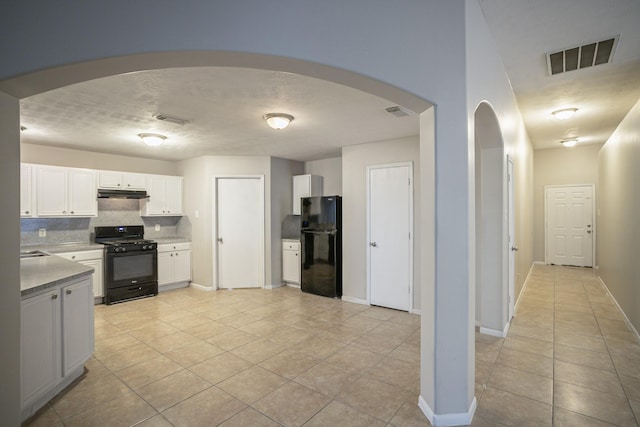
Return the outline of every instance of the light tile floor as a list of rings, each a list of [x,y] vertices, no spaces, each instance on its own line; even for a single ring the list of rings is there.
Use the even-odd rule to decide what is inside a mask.
[[[302,293],[296,289],[218,291],[209,293],[187,288],[164,293],[157,297],[111,306],[95,306],[96,350],[84,378],[56,398],[26,424],[33,426],[394,426],[426,426],[430,425],[417,407],[419,388],[419,317],[394,310],[358,305]],[[476,396],[479,402],[473,426],[544,425],[570,426],[635,425],[640,416],[640,344],[627,328],[617,310],[590,270],[536,265],[531,274],[507,339],[476,334]]]

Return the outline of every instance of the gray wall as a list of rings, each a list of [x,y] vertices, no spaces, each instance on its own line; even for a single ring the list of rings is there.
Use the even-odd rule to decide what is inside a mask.
[[[595,190],[596,202],[599,196],[598,179],[598,154],[603,144],[591,144],[589,145],[539,150],[534,151],[534,259],[541,262],[545,262],[545,244],[544,209],[545,203],[544,198],[545,186],[550,185],[595,184]],[[597,263],[597,252],[594,259]]]
[[[19,217],[19,179],[20,175],[19,164],[20,153],[19,144],[19,104],[17,99],[0,92],[0,157],[1,161],[0,176],[2,183],[2,221],[0,221],[0,234],[4,240],[0,248],[0,263],[2,274],[2,284],[0,288],[0,340],[3,349],[0,354],[0,419],[5,426],[18,426],[20,421],[20,291],[19,236],[20,232]]]
[[[637,331],[640,330],[640,264],[637,257],[640,252],[640,234],[638,229],[640,214],[640,128],[640,102],[638,102],[628,114],[601,150],[599,157],[599,195],[597,199],[597,224],[598,234],[596,242],[599,261],[599,274]]]
[[[342,157],[335,157],[326,159],[304,162],[304,173],[307,174],[318,175],[323,177],[323,195],[325,196],[342,195]]]
[[[366,261],[367,213],[367,166],[400,162],[413,162],[414,220],[414,274],[414,309],[420,309],[421,292],[420,259],[420,151],[419,140],[416,136],[401,139],[344,147],[342,159],[343,196],[343,295],[363,301],[367,301],[367,288],[366,277],[367,265]]]

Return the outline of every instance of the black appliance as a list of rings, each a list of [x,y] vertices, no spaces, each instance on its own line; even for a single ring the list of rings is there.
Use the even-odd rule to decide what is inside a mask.
[[[95,227],[95,242],[105,245],[104,281],[105,291],[105,303],[110,304],[145,297],[158,295],[157,262],[157,245],[153,240],[144,240],[144,226],[111,226],[109,227]]]
[[[342,295],[342,240],[341,236],[342,220],[342,200],[340,196],[331,196],[329,197],[309,197],[301,199],[301,246],[302,250],[301,263],[301,291],[339,299]]]
[[[97,198],[108,198],[131,199],[145,199],[150,197],[145,190],[127,190],[105,189],[98,189]]]

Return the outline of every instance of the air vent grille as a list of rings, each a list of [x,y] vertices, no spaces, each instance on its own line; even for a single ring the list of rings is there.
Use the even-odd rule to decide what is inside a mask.
[[[190,122],[188,120],[179,118],[178,117],[166,115],[166,114],[159,113],[153,116],[153,117],[158,120],[172,123],[180,125],[183,125]]]
[[[397,106],[393,106],[385,109],[387,112],[397,117],[404,117],[409,115],[410,114],[401,108],[402,107]]]
[[[619,36],[604,40],[563,50],[549,53],[547,55],[547,59],[549,74],[553,75],[575,70],[586,68],[611,62],[616,44]]]

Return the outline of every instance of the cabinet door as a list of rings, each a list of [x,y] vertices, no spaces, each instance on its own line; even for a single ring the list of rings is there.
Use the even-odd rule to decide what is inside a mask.
[[[304,197],[308,197],[310,193],[310,175],[300,175],[296,176],[293,176],[293,215],[301,215],[300,206],[300,198]]]
[[[125,173],[123,179],[123,184],[125,189],[138,190],[142,190],[146,189],[146,175],[142,174],[130,173]]]
[[[103,171],[99,171],[98,180],[98,184],[99,188],[117,189],[121,189],[123,185],[122,178],[122,172]]]
[[[102,260],[89,260],[80,262],[83,264],[94,268],[94,272],[92,276],[93,288],[93,297],[100,297],[104,296],[103,285],[103,265]]]
[[[29,403],[29,400],[35,397],[41,392],[45,391],[56,384],[61,378],[60,344],[61,340],[60,331],[60,305],[59,292],[58,289],[21,301],[21,399],[23,406]]]
[[[69,169],[68,172],[69,194],[69,199],[68,214],[75,216],[97,216],[97,193],[95,172],[91,170]]]
[[[161,285],[174,282],[175,273],[174,252],[158,252],[158,284]]]
[[[67,214],[67,173],[65,168],[49,167],[38,167],[36,172],[37,176],[37,211],[39,216],[63,216]]]
[[[151,196],[146,201],[146,205],[145,207],[147,215],[162,215],[166,214],[166,188],[167,184],[166,177],[162,176],[148,176],[146,182],[148,195]]]
[[[182,214],[182,177],[177,177],[167,176],[166,179],[166,213],[172,215],[177,215]]]
[[[67,375],[82,365],[91,357],[94,347],[93,333],[94,328],[93,303],[93,286],[90,277],[62,288],[62,311],[63,375]]]
[[[191,280],[191,250],[183,250],[181,251],[176,251],[174,258],[175,273],[174,280],[176,282],[182,282]]]
[[[300,262],[299,251],[289,250],[284,250],[282,258],[283,260],[283,281],[296,284],[300,284]]]
[[[32,199],[33,181],[32,183],[33,175],[33,170],[32,166],[21,164],[20,195],[20,211],[22,217],[29,217],[33,216],[33,206]]]

